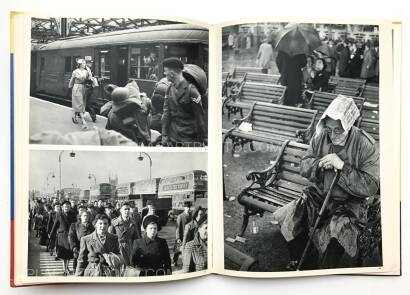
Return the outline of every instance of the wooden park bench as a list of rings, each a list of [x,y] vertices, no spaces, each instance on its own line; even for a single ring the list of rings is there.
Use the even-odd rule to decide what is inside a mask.
[[[359,126],[361,128],[371,135],[376,141],[379,141],[379,87],[373,86],[365,85],[362,95],[364,97],[365,101],[362,112],[362,117],[360,121]]]
[[[315,91],[317,92],[314,92],[308,104],[308,108],[313,109],[318,111],[316,118],[315,125],[320,119],[322,115],[330,104],[337,96],[339,94],[324,92]],[[363,97],[352,97],[352,98],[356,104],[356,105],[361,113],[365,100]]]
[[[274,162],[267,168],[261,171],[252,171],[248,173],[246,177],[252,183],[243,189],[237,198],[238,202],[244,207],[243,221],[239,236],[243,236],[249,222],[249,216],[257,214],[263,216],[264,212],[275,212],[278,208],[287,204],[292,201],[301,197],[305,187],[313,185],[310,181],[300,175],[300,163],[308,148],[308,145],[291,141],[285,141],[282,145],[280,150]],[[379,194],[367,198],[368,213],[369,219],[359,238],[361,242],[365,239],[371,239],[381,235],[380,222],[380,207],[379,205],[380,195]],[[362,258],[367,255],[371,255],[372,251],[367,248],[360,249]],[[381,239],[371,246],[374,247],[379,247],[379,252],[381,247]]]
[[[241,117],[243,117],[242,109],[245,107],[249,108],[255,102],[266,102],[270,103],[281,104],[284,98],[286,88],[287,87],[271,83],[264,83],[248,82],[246,79],[238,88],[236,93],[232,93],[223,103],[223,108],[227,109],[228,115],[228,120],[230,117],[230,115],[239,112],[241,113]]]
[[[250,73],[246,73],[244,80],[246,81],[262,83],[278,84],[278,83],[280,76],[281,75],[271,74],[258,73],[252,72],[248,72]]]
[[[225,243],[224,246],[224,259],[225,269],[241,271],[248,271],[253,267],[256,265],[256,260],[253,258],[244,253],[229,245]]]
[[[243,80],[247,73],[261,73],[262,75],[262,68],[258,67],[236,67],[233,72],[232,77],[232,79],[241,80]]]
[[[362,93],[362,97],[366,98],[366,102],[371,103],[369,104],[379,105],[379,87],[375,86],[373,86],[365,85]]]
[[[358,123],[358,127],[362,129],[372,136],[376,141],[379,141],[379,117],[377,113],[373,113],[371,116],[369,112],[364,112]]]
[[[262,216],[264,212],[275,212],[278,208],[290,202],[299,198],[302,194],[303,189],[307,186],[312,185],[308,180],[300,175],[300,162],[307,150],[309,145],[288,140],[284,141],[274,163],[266,169],[258,172],[252,171],[246,176],[247,180],[253,181],[239,195],[237,199],[240,204],[244,206],[243,224],[239,236],[243,236],[248,224],[250,215],[261,214]]]
[[[309,141],[313,133],[313,125],[317,112],[316,110],[305,109],[263,102],[254,102],[251,106],[248,114],[243,119],[234,119],[232,123],[235,125],[229,130],[223,130],[223,148],[228,137],[232,142],[232,155],[236,146],[243,146],[249,142],[251,150],[254,150],[253,145],[253,141],[262,142],[275,145],[281,145],[284,141],[289,140],[305,143]],[[244,108],[250,105],[244,104]]]
[[[361,94],[364,88],[365,83],[365,79],[356,79],[339,77],[331,76],[329,82],[335,84],[335,87],[334,92],[338,94],[342,94],[348,96],[356,97],[357,96],[361,96]]]

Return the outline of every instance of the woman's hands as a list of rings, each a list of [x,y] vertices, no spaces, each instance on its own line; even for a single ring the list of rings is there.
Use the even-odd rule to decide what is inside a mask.
[[[319,161],[318,167],[320,168],[329,169],[335,169],[342,170],[344,163],[339,157],[337,154],[333,153],[334,154],[329,154],[321,158]]]

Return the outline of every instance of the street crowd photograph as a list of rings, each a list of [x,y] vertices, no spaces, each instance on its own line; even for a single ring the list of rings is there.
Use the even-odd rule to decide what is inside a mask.
[[[28,259],[27,276],[141,277],[173,275],[206,270],[208,263],[207,241],[208,237],[208,214],[207,153],[109,152],[99,151],[51,150],[31,150],[30,155],[30,171],[28,199],[29,208],[28,237]]]
[[[125,145],[196,147],[207,146],[208,134],[207,128],[208,104],[208,45],[209,33],[207,28],[180,22],[154,19],[108,18],[78,18],[32,17],[31,22],[30,116],[30,144]]]
[[[225,269],[238,270],[238,261],[246,261],[239,270],[263,272],[383,266],[380,207],[379,134],[379,27],[374,25],[267,22],[263,23],[243,23],[222,28],[222,125],[223,152]]]

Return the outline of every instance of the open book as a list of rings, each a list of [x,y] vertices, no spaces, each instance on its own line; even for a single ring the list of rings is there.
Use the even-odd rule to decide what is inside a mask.
[[[96,16],[17,13],[11,13],[12,147],[12,252],[11,285],[16,286],[54,283],[125,282],[152,282],[185,279],[214,273],[242,277],[290,277],[335,274],[401,275],[400,228],[401,128],[401,24],[387,21],[327,21],[299,19],[251,19],[211,25],[180,18],[158,19],[133,16],[106,18]]]

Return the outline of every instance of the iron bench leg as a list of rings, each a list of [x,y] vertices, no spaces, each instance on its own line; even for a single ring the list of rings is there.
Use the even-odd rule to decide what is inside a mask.
[[[243,237],[244,234],[247,228],[249,222],[249,218],[251,214],[251,211],[246,207],[244,207],[243,221],[240,233],[239,232],[238,236]]]

